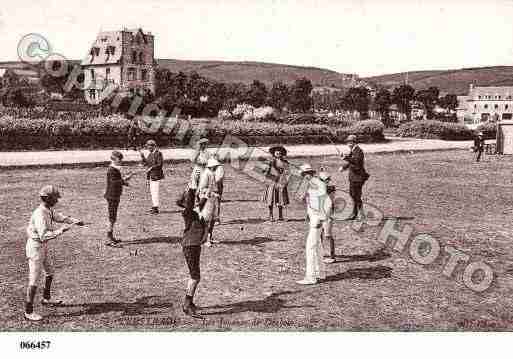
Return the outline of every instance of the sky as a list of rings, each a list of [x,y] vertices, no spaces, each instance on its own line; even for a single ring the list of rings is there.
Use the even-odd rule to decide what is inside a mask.
[[[316,1],[286,0],[221,1],[209,0],[90,0],[86,1],[36,0],[4,1],[0,10],[0,61],[17,60],[17,43],[27,33],[38,33],[47,39],[53,51],[71,59],[83,59],[100,30],[114,30],[140,27],[155,34],[155,54],[158,59],[258,61],[325,68],[344,73],[353,73],[363,76],[409,71],[504,65],[513,65],[513,0],[466,0],[427,1],[385,0],[380,1],[320,0]]]

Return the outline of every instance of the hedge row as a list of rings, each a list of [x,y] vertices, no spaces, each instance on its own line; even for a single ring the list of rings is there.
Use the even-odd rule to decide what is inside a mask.
[[[321,125],[289,125],[285,124],[239,121],[222,121],[217,119],[205,121],[194,121],[178,120],[174,122],[161,123],[158,119],[146,118],[140,121],[139,141],[143,143],[147,138],[155,138],[162,147],[186,146],[192,137],[205,136],[219,142],[228,134],[238,137],[252,145],[279,143],[290,144],[342,142],[350,134],[354,134],[363,142],[375,142],[384,140],[383,131],[383,125],[378,121],[363,121],[348,127],[337,128]],[[71,121],[59,118],[55,119],[22,119],[4,115],[0,119],[0,150],[63,149],[69,149],[118,148],[126,145],[130,121],[119,115],[111,115],[106,117],[86,118],[75,118]]]
[[[472,139],[475,133],[464,125],[457,123],[452,123],[429,120],[422,120],[420,121],[413,121],[401,125],[396,132],[396,135],[403,137],[408,137],[430,139],[455,140],[465,140]]]

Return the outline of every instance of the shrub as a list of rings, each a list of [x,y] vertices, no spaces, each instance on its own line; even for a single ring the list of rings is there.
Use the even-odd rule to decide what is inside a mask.
[[[429,120],[424,120],[420,121],[415,121],[402,124],[397,131],[396,134],[401,137],[409,137],[429,139],[456,140],[467,140],[473,138],[473,132],[464,125],[457,123],[451,123]]]
[[[147,117],[143,119],[145,127],[154,131],[142,131],[139,140],[141,144],[149,138],[155,138],[161,146],[187,145],[192,136],[208,136],[213,143],[221,143],[227,134],[236,136],[250,145],[265,145],[279,143],[287,144],[343,142],[349,134],[354,134],[363,142],[383,140],[383,125],[378,121],[362,121],[346,127],[338,127],[314,124],[281,124],[276,122],[238,121],[224,121],[220,119],[173,120],[163,123],[161,118]],[[0,150],[29,149],[110,148],[125,147],[130,122],[123,115],[115,115],[90,117],[91,113],[72,113],[52,114],[52,118],[42,118],[41,113],[45,109],[35,108],[25,112],[35,118],[20,118],[4,113],[0,118]],[[183,129],[187,130],[185,136],[177,136]]]

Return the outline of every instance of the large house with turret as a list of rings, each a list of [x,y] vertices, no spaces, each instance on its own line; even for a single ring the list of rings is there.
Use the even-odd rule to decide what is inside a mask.
[[[125,29],[118,31],[100,32],[90,49],[88,54],[81,62],[84,73],[84,94],[89,103],[96,103],[102,100],[101,92],[111,85],[116,85],[118,92],[133,96],[155,92],[155,70],[154,47],[154,36],[149,32],[145,33],[141,28],[136,29]]]

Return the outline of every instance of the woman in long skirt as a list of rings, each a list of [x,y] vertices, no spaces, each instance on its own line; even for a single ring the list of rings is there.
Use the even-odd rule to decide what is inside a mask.
[[[265,174],[268,179],[272,181],[267,187],[262,198],[263,202],[266,203],[269,209],[269,220],[274,222],[274,215],[273,211],[275,206],[278,207],[278,220],[283,222],[283,207],[289,205],[289,197],[287,185],[289,172],[289,166],[288,162],[285,158],[287,154],[286,149],[282,146],[272,146],[269,150],[273,157],[269,164]]]

